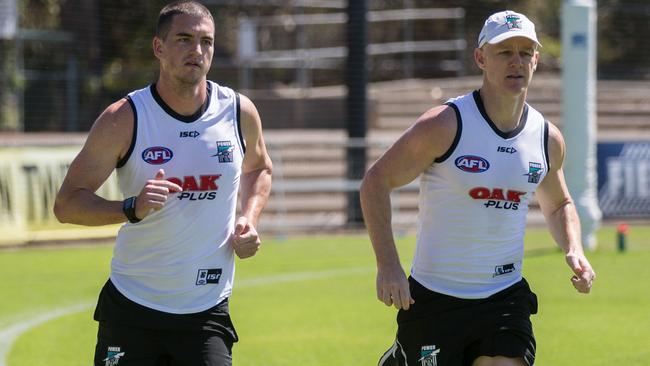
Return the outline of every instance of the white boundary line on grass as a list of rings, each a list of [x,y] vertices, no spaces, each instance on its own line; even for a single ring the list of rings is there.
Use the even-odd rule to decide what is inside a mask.
[[[92,307],[94,303],[88,303],[86,302],[67,307],[58,308],[25,321],[20,322],[10,326],[7,328],[0,330],[0,366],[5,366],[7,361],[6,360],[7,355],[14,341],[23,333],[30,329],[57,318],[85,310]]]
[[[95,303],[84,302],[67,307],[57,308],[25,321],[16,323],[4,329],[0,329],[0,366],[7,366],[7,362],[6,358],[10,349],[14,342],[20,335],[29,330],[40,325],[60,317],[87,310],[93,307]],[[370,267],[357,267],[355,268],[344,268],[318,271],[298,272],[265,277],[261,277],[241,280],[236,282],[235,288],[244,288],[283,283],[296,282],[343,276],[355,274],[364,274],[376,270]]]

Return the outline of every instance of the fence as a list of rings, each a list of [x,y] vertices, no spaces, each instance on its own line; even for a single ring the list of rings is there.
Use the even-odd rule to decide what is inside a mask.
[[[55,0],[44,2],[6,0],[1,3],[18,4],[17,11],[0,8],[0,17],[7,28],[15,20],[15,31],[2,31],[10,38],[0,40],[0,129],[32,131],[87,131],[98,114],[114,100],[155,80],[157,65],[150,49],[153,25],[164,0],[131,2],[127,8],[119,2],[103,2],[96,0],[77,2]],[[209,77],[237,89],[255,88],[273,91],[277,85],[303,87],[342,84],[342,61],[345,56],[344,43],[345,1],[300,0],[249,1],[209,0],[204,3],[214,12],[217,26],[214,63]],[[410,78],[436,78],[464,73],[471,75],[480,73],[473,65],[472,52],[476,37],[486,16],[511,4],[504,1],[439,1],[435,6],[450,8],[430,9],[431,2],[422,0],[370,1],[369,24],[370,81]],[[598,75],[600,79],[646,79],[650,77],[650,45],[644,37],[650,30],[650,4],[640,0],[623,0],[598,3]],[[516,2],[516,9],[527,13],[536,21],[543,42],[541,71],[559,71],[561,48],[559,44],[559,0],[545,2]]]
[[[339,131],[318,131],[314,133],[302,133],[293,131],[284,133],[273,133],[269,137],[277,142],[268,144],[270,154],[274,164],[274,182],[269,205],[264,214],[263,223],[269,229],[276,232],[317,231],[339,230],[349,228],[357,228],[354,224],[350,225],[347,220],[349,194],[359,191],[361,180],[346,179],[344,172],[348,163],[346,152],[349,148],[364,148],[369,162],[374,161],[392,142],[380,137],[365,139],[347,138]],[[417,209],[416,200],[419,184],[417,180],[394,191],[391,196],[393,224],[396,229],[405,230],[414,228]],[[360,217],[359,213],[353,212],[352,217]]]
[[[255,87],[253,69],[295,69],[297,85],[301,88],[312,87],[313,70],[341,69],[343,61],[347,55],[347,50],[344,46],[313,47],[314,44],[334,41],[339,44],[345,43],[341,31],[348,18],[345,13],[328,13],[324,14],[302,14],[287,16],[242,17],[239,21],[237,56],[240,76],[240,89],[250,89]],[[461,8],[424,8],[375,11],[368,11],[367,20],[371,25],[378,26],[388,23],[398,23],[397,27],[401,27],[403,40],[399,41],[367,44],[367,52],[371,59],[370,63],[377,62],[378,57],[388,55],[400,55],[402,59],[397,68],[401,78],[410,78],[414,76],[414,53],[438,53],[451,53],[455,56],[450,60],[447,55],[430,58],[437,61],[432,65],[443,71],[461,75],[465,73],[463,58],[466,45],[464,37],[464,21],[465,11]],[[428,40],[416,40],[413,30],[414,21],[440,21],[442,20],[452,21],[453,25],[447,35],[448,39]],[[293,39],[288,43],[284,36],[279,43],[284,43],[285,49],[268,49],[275,46],[271,40],[266,49],[259,49],[260,39],[273,38],[260,36],[266,32],[272,34],[276,28],[289,29]],[[335,35],[327,40],[320,39],[323,34]],[[375,75],[373,80],[378,80],[381,76]]]

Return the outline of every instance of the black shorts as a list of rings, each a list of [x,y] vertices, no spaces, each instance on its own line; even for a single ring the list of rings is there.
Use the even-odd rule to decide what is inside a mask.
[[[415,302],[408,311],[400,310],[397,317],[398,328],[396,342],[382,357],[379,362],[380,366],[403,366],[407,365],[428,366],[470,366],[478,356],[521,358],[530,366],[534,364],[536,342],[533,333],[530,315],[537,313],[537,298],[524,279],[512,286],[485,299],[461,299],[428,290],[412,278],[409,278],[411,294]]]
[[[224,301],[210,309],[199,313],[185,314],[172,314],[151,309],[133,302],[122,295],[109,280],[101,291],[94,316],[99,325],[94,361],[95,366],[221,366],[232,366],[232,345],[238,338],[228,312],[228,300]]]

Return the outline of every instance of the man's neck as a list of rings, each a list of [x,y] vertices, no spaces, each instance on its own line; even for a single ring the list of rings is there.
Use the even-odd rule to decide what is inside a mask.
[[[177,113],[181,115],[192,115],[204,104],[207,97],[206,86],[207,81],[204,79],[198,83],[193,85],[186,84],[182,84],[171,82],[165,78],[159,78],[156,84],[156,90],[165,103]]]
[[[498,129],[504,132],[508,132],[516,129],[522,116],[526,98],[527,90],[524,90],[521,94],[515,95],[509,95],[494,90],[484,83],[480,90],[480,95],[487,114]]]

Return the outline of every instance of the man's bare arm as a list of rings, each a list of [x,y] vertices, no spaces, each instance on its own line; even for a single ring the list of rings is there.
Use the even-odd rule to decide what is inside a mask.
[[[581,231],[579,218],[574,203],[566,186],[562,167],[565,153],[565,145],[560,131],[550,123],[549,137],[549,148],[550,166],[549,171],[537,189],[536,194],[550,231],[557,245],[562,248],[565,253],[566,262],[575,274],[571,280],[575,288],[582,293],[589,293],[595,274],[584,253],[581,241]]]
[[[68,171],[55,201],[54,212],[58,220],[63,223],[72,223],[82,225],[95,226],[126,222],[127,219],[122,210],[122,201],[112,201],[104,199],[95,193],[111,174],[120,159],[125,156],[130,146],[133,134],[134,122],[132,109],[127,100],[123,99],[110,105],[95,122],[81,151],[73,161]],[[170,193],[182,190],[179,186],[164,179],[164,170],[160,171],[146,183],[136,200],[136,217],[142,219],[152,210],[158,210],[163,207]]]
[[[240,182],[240,194],[242,211],[237,220],[234,232],[233,244],[235,251],[240,258],[245,258],[254,255],[262,243],[256,230],[259,217],[267,202],[270,193],[272,176],[272,163],[266,148],[262,132],[261,118],[253,103],[246,96],[240,95],[242,133],[246,142],[246,151],[244,157]]]
[[[361,188],[361,202],[364,218],[377,260],[377,298],[388,306],[393,305],[398,308],[407,309],[413,301],[410,295],[407,279],[401,266],[391,227],[391,212],[390,191],[412,181],[433,163],[436,158],[443,155],[451,145],[456,133],[456,117],[451,107],[441,106],[427,112],[410,128],[373,164],[364,177]]]
[[[125,154],[129,147],[133,130],[133,113],[127,101],[123,99],[114,103],[105,110],[95,122],[82,149],[71,164],[55,201],[54,212],[60,222],[94,226],[125,222],[126,218],[122,212],[122,201],[109,201],[95,194],[96,190],[105,182],[115,168],[120,158]]]

